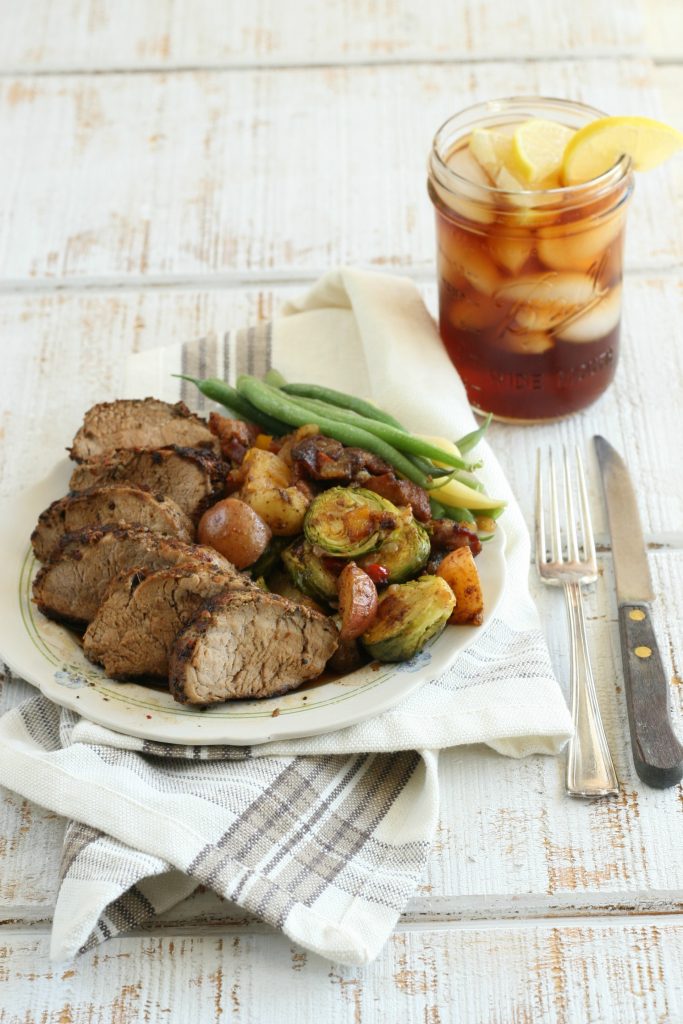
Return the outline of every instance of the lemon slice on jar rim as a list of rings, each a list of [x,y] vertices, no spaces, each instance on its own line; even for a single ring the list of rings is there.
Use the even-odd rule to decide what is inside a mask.
[[[585,183],[598,177],[615,165],[623,155],[630,157],[634,171],[649,170],[659,165],[683,148],[683,133],[667,125],[652,119],[637,116],[603,117],[591,122],[574,133],[566,147],[562,164],[562,181],[569,186]]]

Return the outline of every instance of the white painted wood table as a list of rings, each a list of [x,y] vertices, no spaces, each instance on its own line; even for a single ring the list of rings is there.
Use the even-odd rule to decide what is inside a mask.
[[[0,5],[0,384],[1,492],[8,495],[42,476],[90,403],[116,396],[126,354],[265,317],[325,269],[345,261],[414,274],[434,307],[432,217],[423,180],[431,132],[449,113],[478,99],[520,92],[580,98],[612,112],[662,114],[683,128],[682,13],[677,1],[581,0],[507,4],[505,0],[329,1],[137,0],[1,0]],[[589,601],[589,625],[607,731],[623,785],[616,801],[572,802],[563,796],[561,761],[538,757],[517,763],[482,749],[457,749],[442,757],[444,803],[437,838],[426,876],[379,961],[364,970],[337,967],[306,953],[204,892],[143,932],[112,941],[68,966],[54,967],[46,957],[64,823],[6,791],[0,796],[0,1023],[59,1024],[210,1021],[387,1022],[498,1024],[683,1021],[683,792],[649,790],[638,781],[630,760],[609,549],[594,475],[590,493],[602,543],[600,580]],[[682,173],[674,167],[639,180],[630,218],[623,358],[614,387],[588,412],[542,430],[497,426],[490,432],[529,519],[532,453],[540,442],[581,441],[600,431],[625,453],[636,476],[658,598],[655,613],[680,733],[683,570]],[[566,636],[561,598],[533,583],[558,671],[567,680]],[[1,710],[19,703],[31,688],[5,676]]]

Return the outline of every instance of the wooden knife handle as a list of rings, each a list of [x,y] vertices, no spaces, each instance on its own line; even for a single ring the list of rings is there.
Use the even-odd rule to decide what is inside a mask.
[[[619,607],[619,615],[622,655],[633,757],[637,773],[644,782],[655,788],[665,788],[677,784],[683,776],[683,749],[673,730],[669,710],[669,687],[658,648],[652,624],[649,605],[644,604],[626,604]]]

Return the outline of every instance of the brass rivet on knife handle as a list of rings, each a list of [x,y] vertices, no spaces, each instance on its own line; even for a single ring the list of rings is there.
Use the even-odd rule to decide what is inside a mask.
[[[664,788],[677,784],[683,777],[683,748],[674,734],[669,714],[669,687],[647,606],[634,609],[626,604],[619,608],[619,615],[626,698],[634,763],[639,776],[647,784],[656,788]],[[632,617],[635,609],[643,614],[637,618]]]

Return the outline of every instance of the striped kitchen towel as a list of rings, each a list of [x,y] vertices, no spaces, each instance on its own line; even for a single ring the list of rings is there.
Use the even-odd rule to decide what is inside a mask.
[[[322,736],[271,742],[257,747],[181,746],[125,736],[91,723],[37,695],[0,718],[0,783],[68,819],[52,938],[52,957],[62,961],[132,927],[142,926],[204,885],[307,948],[337,962],[362,965],[377,956],[424,871],[439,812],[437,750],[480,741],[509,756],[558,752],[572,731],[569,714],[556,681],[527,587],[530,539],[495,455],[484,445],[485,479],[489,489],[511,499],[504,518],[508,587],[495,615],[476,643],[445,672],[378,717]],[[273,364],[288,377],[315,381],[372,398],[418,431],[455,437],[474,427],[463,388],[443,350],[433,322],[410,280],[344,268],[326,276],[299,302],[289,304],[273,323],[143,353],[129,360],[126,394],[177,399],[179,382],[169,375],[174,372],[234,379],[240,372],[262,373]],[[211,405],[182,381],[181,396],[199,412]]]

